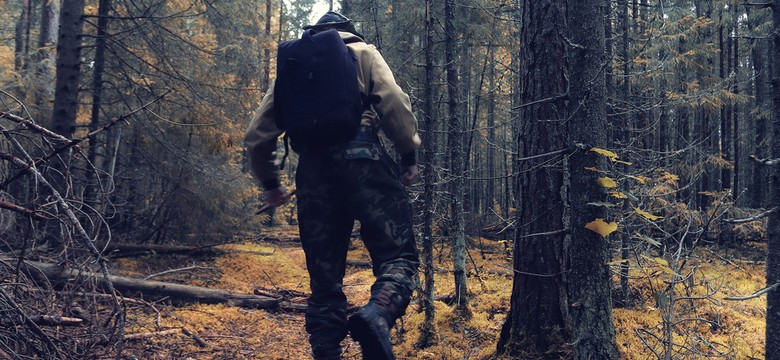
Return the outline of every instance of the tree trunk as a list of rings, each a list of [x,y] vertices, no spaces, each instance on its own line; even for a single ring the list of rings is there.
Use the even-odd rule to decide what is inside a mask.
[[[725,104],[721,113],[720,131],[721,139],[721,153],[724,158],[729,161],[733,160],[731,126],[733,104]],[[721,69],[720,73],[721,79],[725,82],[732,68],[732,41],[731,37],[723,33],[725,29],[721,25],[720,32],[720,37],[721,49],[726,51],[721,51]],[[724,167],[721,171],[721,190],[732,189],[732,170]],[[729,27],[729,35],[734,29]],[[730,85],[729,90],[733,89]],[[723,16],[720,17],[722,22]]]
[[[603,207],[592,206],[587,204],[605,199],[607,193],[596,183],[596,173],[585,169],[590,166],[607,170],[606,158],[589,151],[576,150],[569,159],[564,180],[569,206],[569,223],[564,225],[570,229],[568,244],[569,263],[568,286],[574,359],[617,359],[610,290],[610,240],[585,228],[586,224],[598,218],[606,218],[606,212]],[[606,148],[607,140],[600,134],[607,125],[605,110],[605,79],[602,69],[604,61],[603,0],[574,0],[569,2],[568,9],[569,38],[574,45],[568,48],[569,99],[568,138],[567,144],[582,143],[602,148]]]
[[[456,304],[457,310],[469,317],[468,300],[468,294],[466,282],[466,246],[464,210],[464,166],[465,162],[464,155],[464,136],[460,98],[457,61],[457,30],[455,25],[454,0],[446,0],[444,4],[445,14],[445,29],[446,37],[445,50],[448,93],[449,135],[448,141],[451,154],[450,160],[452,200],[451,207],[452,250],[454,273]]]
[[[21,12],[15,28],[15,34],[14,39],[15,43],[14,58],[14,71],[20,71],[26,68],[26,64],[29,52],[29,39],[31,23],[30,14],[30,0],[21,0]]]
[[[772,158],[780,158],[780,0],[773,0],[773,32],[771,36],[774,55],[772,59],[774,72],[772,82],[774,108],[772,126]],[[774,290],[767,293],[766,342],[766,360],[780,360],[780,290]],[[780,212],[776,211],[769,215],[768,224],[768,238],[767,273],[766,285],[770,286],[780,282]],[[775,165],[769,170],[771,181],[771,196],[769,200],[771,208],[780,206],[780,166]]]
[[[434,99],[433,86],[434,81],[433,46],[433,19],[431,11],[431,0],[427,0],[426,5],[426,19],[424,52],[425,56],[424,109],[424,119],[422,131],[423,153],[421,157],[423,168],[423,200],[422,249],[421,254],[423,281],[422,307],[424,312],[424,319],[417,345],[423,349],[434,345],[436,339],[434,298],[435,292],[433,253],[433,207],[435,179],[435,174],[433,170],[435,165],[435,123],[433,103]]]
[[[763,39],[754,39],[751,48],[751,61],[753,65],[754,89],[754,108],[757,109],[755,117],[753,154],[760,158],[767,158],[769,154],[767,145],[768,119],[764,110],[767,106],[766,85],[770,78],[767,74],[765,67],[766,57],[767,41]],[[767,171],[763,165],[754,165],[754,172],[750,186],[750,191],[751,207],[760,208],[764,206],[766,197]],[[748,21],[747,22],[749,31],[753,36],[753,29],[761,23],[760,11],[754,10],[751,6],[746,6]]]
[[[489,209],[493,208],[496,195],[495,184],[495,178],[497,174],[496,169],[495,157],[496,137],[496,105],[495,107],[497,89],[495,88],[496,84],[496,66],[495,55],[492,49],[488,53],[490,58],[489,63],[489,70],[487,116],[487,121],[486,168],[486,192],[484,198],[485,205],[482,209]],[[493,214],[489,210],[487,214]]]
[[[100,116],[102,101],[103,77],[105,66],[105,53],[109,11],[109,0],[99,0],[97,27],[97,34],[95,42],[95,52],[93,68],[92,89],[92,99],[90,131],[96,131],[100,126],[101,120]],[[101,174],[104,170],[102,164],[105,159],[105,137],[101,135],[90,139],[89,144],[89,161]],[[92,171],[87,171],[87,187],[84,201],[89,204],[94,208],[100,208],[98,205],[98,191],[100,178]]]
[[[57,51],[57,69],[53,115],[53,131],[67,138],[71,138],[75,127],[75,121],[78,110],[78,96],[81,61],[80,57],[82,45],[81,41],[84,5],[84,0],[71,0],[63,3],[60,16],[61,22]]]
[[[517,227],[513,253],[515,273],[509,311],[497,345],[497,352],[518,358],[533,358],[565,353],[570,339],[568,305],[564,273],[564,226],[561,188],[563,179],[559,157],[545,156],[523,161],[523,157],[545,154],[566,147],[565,122],[567,118],[565,95],[567,90],[565,56],[565,4],[554,0],[523,0],[521,37],[521,99],[520,122],[521,133],[517,135],[518,151],[515,173],[520,174],[516,192],[517,216],[516,221]]]
[[[621,99],[623,104],[628,104],[632,103],[630,82],[632,57],[629,52],[629,27],[628,4],[627,0],[623,0],[618,2],[621,12],[622,41],[621,46],[621,60],[623,63],[623,79],[621,89]],[[628,261],[630,244],[630,235],[626,233],[620,235],[621,258],[620,273],[620,282],[621,296],[624,306],[628,306],[630,296],[628,283],[629,277],[629,265]],[[631,111],[622,111],[624,120],[617,126],[613,126],[613,128],[624,130],[619,132],[620,142],[624,147],[631,143],[630,134],[633,112]],[[629,206],[628,202],[624,202],[623,208],[625,212]]]
[[[56,62],[56,54],[55,50],[58,35],[60,11],[60,0],[48,0],[43,2],[41,17],[40,29],[38,41],[38,48],[33,57],[35,64],[35,71],[37,78],[35,86],[36,88],[36,97],[34,102],[41,113],[49,114],[49,108],[53,98],[54,90],[53,85],[55,77],[53,64]]]
[[[263,54],[264,58],[262,59],[263,63],[263,68],[261,82],[261,89],[265,90],[269,88],[270,84],[271,53],[270,50],[271,50],[269,46],[263,46],[264,49]],[[266,0],[265,5],[265,21],[264,42],[271,41],[272,0]],[[332,1],[331,4],[332,7]]]
[[[733,196],[740,204],[745,201],[741,201],[742,197],[738,197],[741,191],[739,187],[740,171],[740,113],[739,99],[735,99],[732,111],[732,134],[731,145],[732,149],[733,169],[732,182]],[[732,83],[733,85],[733,92],[737,98],[740,92],[739,65],[740,67],[739,56],[739,18],[741,14],[740,9],[739,2],[735,0],[732,4],[733,14],[732,18],[733,24],[733,38],[732,43],[733,51],[732,70],[734,78]]]

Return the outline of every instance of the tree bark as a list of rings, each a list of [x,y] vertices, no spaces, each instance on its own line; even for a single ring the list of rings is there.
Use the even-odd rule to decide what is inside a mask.
[[[767,40],[763,39],[752,40],[751,53],[751,61],[753,65],[754,89],[754,108],[757,109],[755,118],[753,154],[760,158],[767,158],[769,154],[767,145],[768,125],[769,119],[765,110],[768,106],[766,99],[767,89],[767,84],[770,78],[767,74],[767,70],[765,66],[766,59]],[[766,174],[767,169],[759,164],[753,164],[754,172],[750,186],[750,192],[751,206],[755,208],[760,208],[765,205],[766,193],[765,189],[768,182]],[[746,6],[748,20],[747,21],[749,31],[752,35],[754,28],[761,23],[761,10],[755,10]]]
[[[517,358],[547,357],[565,353],[570,338],[568,304],[564,275],[565,271],[564,226],[561,188],[563,179],[559,156],[536,157],[523,161],[524,157],[548,153],[566,146],[565,123],[567,116],[565,96],[567,90],[565,56],[565,28],[566,20],[565,3],[552,0],[523,0],[521,39],[521,87],[520,132],[516,138],[518,149],[515,168],[519,176],[516,193],[517,215],[517,231],[514,244],[513,255],[515,273],[509,311],[497,345],[497,352]]]
[[[14,58],[14,71],[20,71],[26,67],[27,58],[29,53],[29,45],[30,25],[31,21],[30,16],[30,0],[23,0],[20,2],[21,8],[20,15],[15,28],[15,34],[14,39],[15,43]]]
[[[628,4],[626,0],[618,1],[621,13],[621,34],[622,38],[621,49],[621,60],[623,63],[623,79],[621,89],[621,99],[623,104],[629,104],[632,102],[630,80],[632,58],[629,52],[629,27]],[[619,277],[621,293],[624,306],[628,306],[629,300],[629,270],[628,261],[630,245],[630,235],[624,232],[619,240],[621,249],[620,256],[621,263]],[[622,111],[623,115],[623,121],[612,128],[623,129],[618,135],[620,142],[624,147],[631,143],[630,134],[633,111]],[[628,202],[624,202],[623,208],[625,212],[629,206]]]
[[[732,182],[733,196],[740,205],[744,202],[741,197],[737,198],[741,191],[740,187],[740,134],[740,108],[738,98],[734,103],[732,110],[732,140],[731,138],[733,157],[733,169]],[[733,49],[732,70],[734,78],[732,84],[733,92],[737,98],[740,91],[740,86],[739,69],[740,65],[739,58],[739,44],[740,32],[739,19],[741,15],[739,1],[735,0],[731,5],[733,11],[732,15],[733,27],[733,36],[732,45]]]
[[[81,41],[84,5],[84,0],[64,1],[60,15],[61,23],[57,51],[57,70],[55,90],[55,98],[52,123],[54,132],[67,138],[71,138],[75,127],[75,121],[78,110],[78,98],[81,61],[80,57],[82,45]]]
[[[570,229],[570,237],[567,241],[569,248],[568,296],[572,330],[573,358],[578,360],[597,359],[607,360],[618,358],[613,321],[610,289],[611,273],[607,264],[610,260],[610,245],[608,237],[603,237],[585,228],[586,224],[598,218],[606,218],[605,208],[587,205],[595,201],[603,201],[608,194],[597,184],[595,173],[585,168],[592,166],[605,170],[608,166],[604,157],[590,151],[578,150],[569,157],[564,182],[569,204],[569,223],[564,225]],[[605,110],[605,77],[602,70],[605,59],[604,47],[603,0],[571,0],[568,5],[568,37],[572,43],[568,49],[569,98],[567,144],[583,143],[602,148],[606,148],[607,142],[601,133],[607,126]],[[626,73],[626,83],[629,78]]]
[[[774,52],[772,59],[774,72],[772,82],[774,108],[772,126],[772,155],[774,159],[780,157],[780,0],[773,0],[773,32],[771,36]],[[766,338],[766,360],[780,360],[780,291],[776,290],[767,293]],[[780,281],[780,212],[773,212],[768,218],[768,247],[766,284],[771,285]],[[780,206],[780,166],[772,166],[770,170],[771,187],[770,208]]]
[[[37,95],[35,102],[39,109],[48,109],[52,100],[54,92],[53,84],[55,78],[54,67],[53,65],[56,61],[56,49],[60,19],[60,0],[44,0],[42,8],[40,28],[38,43],[38,48],[35,53],[34,57],[37,79]]]
[[[457,41],[456,36],[458,32],[455,23],[454,0],[445,0],[444,4],[446,37],[445,48],[446,75],[448,91],[448,117],[449,135],[448,142],[451,153],[450,161],[452,201],[450,211],[452,234],[452,255],[453,259],[456,306],[459,312],[467,317],[471,316],[468,307],[468,292],[466,278],[466,246],[464,208],[464,141],[464,137],[457,61]]]
[[[433,30],[432,0],[426,0],[425,39],[424,50],[425,62],[424,105],[424,119],[422,132],[423,150],[422,158],[423,174],[423,200],[422,248],[421,255],[423,279],[422,307],[424,314],[424,319],[417,345],[423,349],[434,345],[436,340],[435,317],[435,307],[434,302],[435,290],[433,254],[433,206],[435,179],[435,174],[433,170],[435,165],[435,137],[434,98],[433,86],[434,80],[434,74]]]
[[[105,66],[105,56],[109,9],[109,0],[99,0],[97,26],[97,34],[95,42],[95,52],[93,68],[91,116],[90,131],[96,131],[100,126],[101,120],[100,116],[102,101],[103,77]],[[98,144],[103,142],[104,136],[100,135],[90,140],[88,157],[91,164],[103,174],[102,162],[105,158],[104,148]],[[98,208],[98,188],[99,176],[92,171],[86,171],[87,187],[84,200],[94,208]]]

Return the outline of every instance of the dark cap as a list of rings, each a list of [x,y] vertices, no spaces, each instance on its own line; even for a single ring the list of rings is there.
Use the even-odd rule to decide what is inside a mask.
[[[353,21],[340,13],[333,11],[329,11],[322,16],[321,16],[315,24],[304,26],[303,29],[307,30],[311,29],[316,32],[322,29],[331,27],[343,31],[351,33],[357,36],[362,40],[365,40],[365,37],[357,31]]]
[[[333,11],[329,11],[323,15],[315,24],[311,25],[304,26],[303,29],[313,29],[325,27],[333,27],[337,29],[349,30],[352,20],[341,14],[337,12]]]

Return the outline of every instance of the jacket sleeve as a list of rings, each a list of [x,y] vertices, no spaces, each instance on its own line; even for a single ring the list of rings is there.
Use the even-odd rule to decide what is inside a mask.
[[[414,152],[420,145],[421,141],[417,131],[417,121],[412,111],[409,96],[398,86],[388,65],[379,52],[371,45],[370,50],[372,60],[370,64],[371,81],[369,88],[371,95],[371,102],[379,117],[379,126],[387,136],[394,144],[397,152],[402,155],[403,165],[409,165],[409,157],[414,164]]]
[[[254,176],[258,179],[265,190],[271,190],[279,187],[279,167],[275,164],[276,156],[277,141],[282,132],[276,125],[274,109],[274,104],[273,83],[262,100],[248,127],[244,140],[247,152],[250,167]]]

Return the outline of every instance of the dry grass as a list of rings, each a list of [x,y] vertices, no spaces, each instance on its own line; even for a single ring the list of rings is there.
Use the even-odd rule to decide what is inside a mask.
[[[243,309],[219,305],[192,305],[176,307],[160,303],[151,312],[149,308],[130,309],[128,333],[142,333],[174,328],[187,328],[208,343],[209,347],[201,348],[189,336],[179,333],[156,336],[140,341],[131,342],[125,352],[141,359],[308,359],[309,350],[303,314]],[[679,302],[675,309],[681,317],[702,318],[711,322],[691,321],[679,327],[675,340],[706,349],[708,343],[712,354],[719,352],[726,359],[763,359],[765,300],[725,301],[722,297],[749,294],[763,287],[764,266],[760,261],[764,248],[747,245],[739,249],[700,250],[691,264],[696,266],[697,276],[691,294],[704,294],[717,285],[719,292],[710,300]],[[401,359],[493,359],[497,340],[508,309],[512,283],[511,276],[499,274],[512,266],[501,243],[482,239],[482,243],[493,251],[483,255],[473,250],[469,282],[473,318],[467,321],[460,319],[447,304],[436,302],[437,345],[424,349],[415,348],[423,315],[414,301],[392,334],[396,354]],[[308,292],[308,279],[301,247],[248,241],[228,247],[245,251],[200,261],[174,259],[170,262],[157,259],[122,260],[118,264],[126,274],[140,275],[158,271],[152,264],[164,264],[168,267],[192,264],[217,268],[217,277],[189,276],[186,281],[249,294],[256,287],[287,289]],[[658,305],[651,290],[662,286],[664,273],[656,271],[652,277],[632,281],[631,287],[639,299],[631,309],[615,309],[614,316],[617,332],[617,343],[623,359],[654,359],[652,353],[637,336],[637,329],[659,332],[662,308]],[[373,277],[370,269],[349,268],[344,281],[346,293],[350,303],[360,306],[366,302]],[[437,295],[453,293],[452,275],[445,271],[438,271],[435,278]],[[348,338],[344,343],[344,359],[360,359],[359,347]],[[367,259],[367,253],[357,240],[348,254],[351,259]],[[441,269],[451,268],[445,253],[437,265]],[[632,275],[646,271],[634,265]],[[679,284],[674,290],[681,295],[686,290]],[[182,274],[171,276],[182,280]]]

